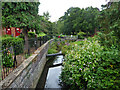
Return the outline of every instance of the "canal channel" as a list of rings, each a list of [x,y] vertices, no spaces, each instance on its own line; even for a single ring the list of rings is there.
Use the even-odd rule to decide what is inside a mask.
[[[63,60],[63,55],[58,55],[60,56],[57,56],[47,61],[47,62],[44,69],[42,74],[40,78],[36,87],[36,89],[40,88],[44,89],[43,88],[47,89],[45,88],[63,88],[63,85],[60,84],[61,80],[59,78],[60,75],[62,70],[62,63],[64,59]]]

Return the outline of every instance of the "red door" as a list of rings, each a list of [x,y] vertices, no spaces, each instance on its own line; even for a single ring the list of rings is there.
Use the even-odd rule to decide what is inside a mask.
[[[20,32],[20,28],[16,28],[15,30],[16,36],[19,36],[21,31]]]
[[[11,35],[11,28],[6,28],[6,34]]]

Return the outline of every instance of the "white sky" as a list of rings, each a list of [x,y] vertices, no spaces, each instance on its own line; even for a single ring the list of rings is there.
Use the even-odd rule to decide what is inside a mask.
[[[39,15],[43,15],[43,12],[47,12],[48,11],[51,17],[50,20],[51,21],[53,22],[58,20],[60,17],[64,15],[64,11],[65,13],[70,7],[74,7],[85,8],[90,6],[95,7],[99,7],[97,8],[101,9],[101,5],[103,5],[107,3],[106,0],[43,0],[39,0],[41,4],[40,3],[39,10]],[[110,0],[107,0],[108,1]]]

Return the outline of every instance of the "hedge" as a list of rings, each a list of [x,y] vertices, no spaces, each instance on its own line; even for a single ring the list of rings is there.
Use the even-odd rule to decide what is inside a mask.
[[[2,37],[2,49],[4,49],[8,48],[12,46],[14,51],[16,50],[16,54],[19,55],[17,54],[23,53],[23,45],[24,47],[23,41],[25,41],[21,38],[17,38],[8,36],[9,37]]]

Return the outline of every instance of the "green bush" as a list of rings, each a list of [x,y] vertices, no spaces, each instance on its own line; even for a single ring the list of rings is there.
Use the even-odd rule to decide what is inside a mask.
[[[11,54],[13,53],[10,53],[9,49],[12,45],[14,53],[16,50],[16,55],[21,54],[19,53],[23,53],[23,39],[22,38],[18,38],[7,36],[6,37],[2,37],[2,62],[3,66],[8,67],[13,67],[14,61],[12,57],[12,55],[15,53]]]
[[[49,45],[48,54],[58,53],[56,42],[52,42],[50,46]]]
[[[81,43],[77,44],[72,44],[71,48],[67,48],[69,49],[66,53],[65,57],[65,61],[63,63],[63,69],[61,74],[61,78],[64,83],[69,86],[70,86],[71,89],[97,89],[114,89],[112,88],[120,89],[120,68],[120,53],[117,46],[112,45],[110,48],[106,48],[106,47],[100,45],[99,41],[93,38],[89,38],[89,40],[82,41]]]
[[[31,38],[35,38],[35,32],[28,32],[28,37]]]
[[[24,53],[23,52],[23,47],[24,47],[23,43],[23,39],[22,38],[8,37],[2,37],[2,49],[4,49],[8,48],[12,46],[14,50],[15,52],[16,50],[16,54]]]
[[[10,35],[6,35],[8,34],[1,36],[3,37],[13,37]]]
[[[37,36],[38,37],[44,36],[47,35],[43,32],[40,32]]]
[[[9,50],[4,49],[2,53],[3,53],[2,56],[2,62],[3,66],[8,67],[13,67],[14,63],[14,61],[12,57],[12,55]]]
[[[113,45],[117,45],[119,41],[119,39],[115,36],[115,32],[113,31],[110,32],[106,34],[101,32],[96,33],[99,35],[95,36],[96,40],[100,40],[99,41],[101,45],[109,48],[110,47]]]
[[[78,39],[84,39],[84,35],[86,35],[86,33],[80,31],[77,35],[78,35]]]
[[[21,34],[17,37],[24,39],[25,38],[24,34]]]

